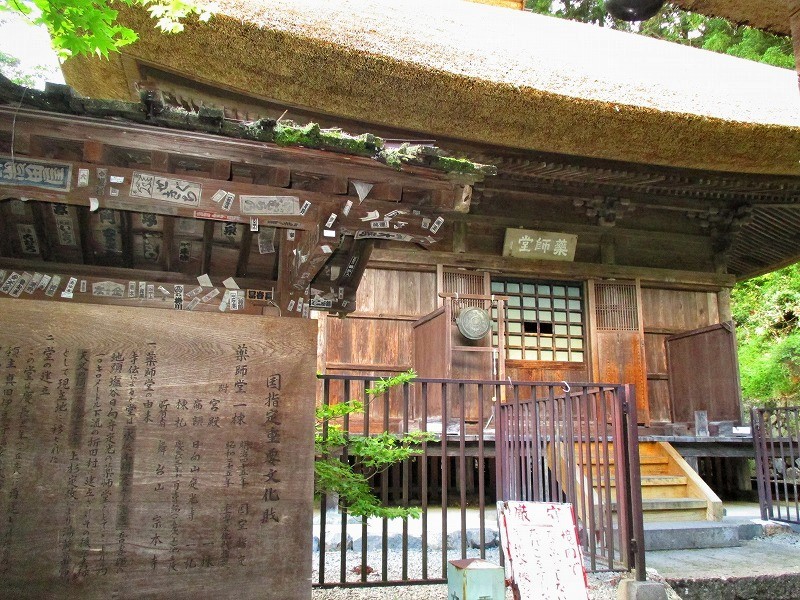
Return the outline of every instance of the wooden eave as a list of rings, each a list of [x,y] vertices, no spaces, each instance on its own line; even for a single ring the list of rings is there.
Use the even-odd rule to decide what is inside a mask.
[[[148,78],[152,69],[260,103],[291,107],[328,116],[338,122],[369,121],[371,129],[394,128],[416,132],[413,138],[452,138],[532,151],[695,169],[794,176],[800,174],[797,149],[800,130],[796,105],[796,76],[781,69],[648,38],[543,16],[462,2],[405,2],[391,5],[373,0],[344,0],[333,4],[319,0],[225,0],[211,24],[190,23],[180,36],[164,36],[153,31],[145,10],[122,10],[124,21],[143,33],[140,40],[109,60],[72,59],[64,65],[65,79],[84,93],[104,97],[129,98],[139,82]],[[717,83],[712,89],[704,84],[711,78]],[[741,81],[760,82],[742,87]]]
[[[797,3],[793,8],[792,4],[796,0],[671,0],[672,3],[685,10],[699,13],[707,16],[724,18],[737,24],[750,26],[780,35],[791,35],[790,16],[798,7]]]
[[[68,90],[59,86],[40,96],[17,88],[0,103],[0,153],[8,170],[0,183],[0,268],[89,276],[92,284],[110,278],[126,282],[142,280],[196,286],[195,278],[206,273],[215,285],[232,276],[241,287],[261,292],[262,304],[300,311],[316,298],[316,307],[341,312],[353,311],[357,285],[375,239],[386,236],[428,247],[441,240],[439,216],[462,208],[472,184],[492,169],[477,166],[472,172],[452,174],[424,164],[449,164],[435,148],[424,148],[397,160],[408,160],[395,168],[370,157],[302,147],[286,147],[238,136],[246,125],[226,122],[217,112],[186,113],[145,104],[77,100]],[[17,165],[26,162],[66,168],[69,180],[48,188],[15,173]],[[165,185],[197,192],[168,200],[156,193],[144,198],[134,183],[157,177]],[[243,196],[292,207],[289,211],[245,208]],[[260,253],[259,237],[269,231],[269,240]],[[362,199],[356,188],[364,183],[370,188]],[[181,128],[166,127],[177,120]],[[230,135],[211,134],[203,128]]]

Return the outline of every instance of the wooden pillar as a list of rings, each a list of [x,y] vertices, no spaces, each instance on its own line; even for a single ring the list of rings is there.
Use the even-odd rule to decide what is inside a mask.
[[[718,310],[719,318],[719,322],[722,323],[732,320],[731,299],[731,288],[724,288],[717,293]]]
[[[601,262],[608,265],[616,265],[616,258],[615,254],[616,246],[615,237],[611,234],[605,234],[601,236],[600,244]]]

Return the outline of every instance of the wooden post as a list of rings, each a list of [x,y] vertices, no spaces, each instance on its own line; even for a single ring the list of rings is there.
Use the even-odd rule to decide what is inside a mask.
[[[717,294],[719,322],[722,323],[732,320],[731,299],[731,288],[722,288]]]

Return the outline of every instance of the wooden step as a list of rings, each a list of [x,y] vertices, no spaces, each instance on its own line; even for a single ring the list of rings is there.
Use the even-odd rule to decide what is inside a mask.
[[[654,486],[685,486],[687,483],[687,476],[669,475],[643,475],[641,478],[641,487]],[[596,488],[605,487],[605,482],[600,482],[594,481],[594,487]],[[611,476],[609,484],[612,488],[616,486],[615,477]]]
[[[669,462],[669,458],[663,455],[645,454],[640,456],[640,465],[667,465]],[[615,460],[613,454],[610,454],[607,462],[602,454],[599,456],[592,454],[591,459],[591,464],[584,456],[583,464],[587,467],[590,463],[592,466],[601,465],[615,465]],[[578,463],[580,457],[576,454],[575,459]]]
[[[687,497],[687,477],[683,476],[669,475],[650,475],[648,476],[642,476],[641,485],[641,491],[643,499],[657,499],[661,498],[668,499],[683,498]],[[594,482],[594,488],[597,493],[601,494],[606,487],[605,482]],[[616,496],[616,482],[613,477],[609,483],[611,490],[611,496],[613,500]]]

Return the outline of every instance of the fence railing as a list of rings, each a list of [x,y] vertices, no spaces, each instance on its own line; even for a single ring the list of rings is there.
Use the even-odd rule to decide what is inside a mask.
[[[800,524],[800,501],[797,494],[800,489],[800,407],[787,407],[785,408],[753,408],[751,414],[751,422],[756,453],[756,472],[760,506],[762,519]]]
[[[550,385],[518,383],[500,407],[497,448],[501,494],[504,499],[572,503],[578,520],[579,536],[590,570],[636,568],[638,579],[644,580],[643,524],[637,426],[633,386],[586,384],[562,384]]]
[[[377,396],[367,393],[379,377],[324,374],[321,379],[321,403],[328,405],[356,398],[364,403],[364,414],[344,416],[340,424],[348,435],[374,435],[386,431],[399,434],[415,431],[429,432],[431,440],[420,443],[419,454],[372,477],[373,490],[384,504],[419,508],[420,519],[354,518],[324,495],[320,499],[315,524],[317,540],[313,580],[314,586],[363,586],[445,582],[448,560],[478,557],[500,562],[495,504],[497,499],[523,499],[573,502],[585,532],[583,539],[589,570],[640,568],[644,575],[644,549],[633,542],[642,536],[635,406],[630,386],[574,385],[567,394],[560,383],[513,382],[417,379]],[[351,460],[344,447],[339,460]],[[625,491],[617,498],[614,489]]]

